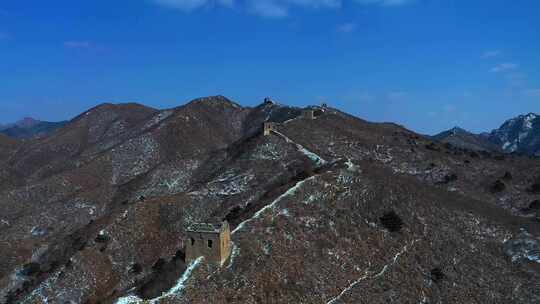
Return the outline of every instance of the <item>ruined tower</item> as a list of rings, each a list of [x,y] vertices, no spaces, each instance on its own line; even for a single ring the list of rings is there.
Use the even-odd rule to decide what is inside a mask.
[[[315,117],[314,110],[312,109],[304,109],[302,112],[302,116],[307,119],[314,119]]]
[[[264,136],[269,136],[271,133],[275,128],[275,123],[271,122],[264,122],[263,126],[263,130]]]
[[[204,256],[208,263],[220,266],[225,262],[230,255],[231,250],[230,237],[230,230],[228,222],[225,221],[221,223],[197,223],[190,225],[186,232],[187,238],[185,243],[186,255],[186,262],[188,263],[202,256]]]

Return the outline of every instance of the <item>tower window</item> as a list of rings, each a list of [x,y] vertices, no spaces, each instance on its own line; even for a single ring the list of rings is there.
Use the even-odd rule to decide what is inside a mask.
[[[195,239],[193,238],[191,238],[191,245],[193,246],[195,243]]]
[[[208,240],[208,247],[211,248],[212,248],[213,243],[212,240]]]

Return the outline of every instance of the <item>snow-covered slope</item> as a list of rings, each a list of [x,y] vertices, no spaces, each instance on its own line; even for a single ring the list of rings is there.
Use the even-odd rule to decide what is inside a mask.
[[[505,152],[510,153],[515,152],[540,156],[540,116],[530,112],[529,114],[516,117],[507,121],[498,129],[491,132],[490,137],[490,141],[499,145]]]

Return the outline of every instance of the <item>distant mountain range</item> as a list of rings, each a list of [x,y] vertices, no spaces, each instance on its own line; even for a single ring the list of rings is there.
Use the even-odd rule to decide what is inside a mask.
[[[48,135],[67,124],[67,121],[55,122],[49,122],[37,120],[29,117],[26,117],[14,123],[4,125],[0,125],[0,133],[15,139],[27,139],[39,137],[43,137]]]
[[[536,156],[540,156],[540,116],[534,113],[530,113],[525,115],[520,115],[504,122],[501,127],[490,132],[477,134],[469,132],[458,127],[436,134],[433,138],[441,142],[449,143],[458,147],[481,151],[496,151],[508,153],[517,153]]]

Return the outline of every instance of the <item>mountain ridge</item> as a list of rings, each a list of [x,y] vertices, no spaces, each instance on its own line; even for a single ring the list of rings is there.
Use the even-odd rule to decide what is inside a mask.
[[[0,162],[0,232],[0,303],[144,303],[144,299],[157,303],[233,303],[263,303],[271,298],[277,303],[377,303],[430,302],[465,303],[472,295],[497,302],[536,303],[540,298],[536,284],[540,278],[534,247],[540,234],[540,226],[534,209],[540,168],[538,160],[516,155],[504,156],[448,146],[394,124],[369,122],[332,108],[311,106],[319,112],[313,120],[301,114],[304,109],[266,102],[254,107],[243,107],[221,96],[212,96],[171,109],[159,110],[137,106],[103,106],[86,111],[49,137],[27,142],[7,141],[8,162]],[[185,229],[190,223],[217,220],[227,219],[231,224],[232,255],[221,270],[202,262],[194,266],[185,262]],[[392,213],[404,223],[400,231],[391,232],[381,219]],[[262,124],[267,121],[276,122],[273,133],[263,136]]]
[[[461,128],[455,127],[432,136],[436,140],[456,145],[457,147],[469,148],[480,151],[488,151],[497,152],[502,151],[506,153],[520,153],[533,156],[540,156],[540,116],[532,112],[527,114],[523,114],[507,120],[498,128],[491,131],[478,134],[472,133]]]
[[[41,121],[30,117],[26,117],[16,122],[4,125],[0,125],[0,133],[15,139],[30,139],[34,138],[45,137],[49,135],[58,129],[62,127],[68,123],[67,121],[53,122]]]

